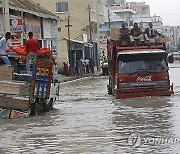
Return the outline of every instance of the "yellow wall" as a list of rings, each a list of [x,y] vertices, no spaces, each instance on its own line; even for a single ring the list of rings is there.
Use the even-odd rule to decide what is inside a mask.
[[[62,66],[63,68],[62,64],[64,61],[68,62],[68,52],[67,54],[68,49],[67,45],[67,41],[64,40],[64,36],[66,38],[68,38],[68,34],[67,27],[64,26],[67,25],[68,21],[67,20],[68,16],[70,16],[70,25],[71,23],[72,27],[70,27],[70,35],[71,39],[75,39],[83,41],[82,40],[82,34],[86,32],[84,31],[89,23],[89,19],[88,4],[93,8],[93,7],[96,8],[96,0],[60,0],[62,1],[56,0],[34,0],[35,2],[40,4],[40,5],[54,13],[58,16],[60,17],[60,19],[58,24],[61,29],[61,31],[59,31],[58,36],[57,42],[58,44],[58,53],[59,51],[58,57],[58,61],[59,69],[61,70]],[[57,13],[56,10],[56,2],[68,2],[69,10],[69,12],[61,13]],[[101,13],[100,18],[100,22],[103,23],[103,4],[105,3],[102,3],[100,7],[100,11]],[[92,11],[91,12],[91,21],[96,21],[96,16],[95,9]]]

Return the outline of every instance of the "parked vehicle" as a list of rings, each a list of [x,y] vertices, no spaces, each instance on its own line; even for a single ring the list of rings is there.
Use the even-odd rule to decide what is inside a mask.
[[[108,93],[114,95],[116,99],[136,97],[153,96],[170,96],[173,92],[173,85],[170,85],[169,74],[168,69],[167,54],[162,43],[156,46],[153,45],[149,47],[145,46],[130,47],[128,46],[122,47],[118,40],[108,39],[108,43],[107,47],[108,51],[109,75],[109,84],[107,85]]]
[[[169,53],[167,57],[167,59],[169,63],[173,63],[174,62],[174,58],[173,53]]]

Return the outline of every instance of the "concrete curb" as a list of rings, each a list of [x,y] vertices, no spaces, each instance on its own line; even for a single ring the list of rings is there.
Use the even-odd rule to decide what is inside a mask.
[[[69,76],[69,77],[59,74],[55,76],[55,80],[56,79],[61,83],[65,83],[70,81],[79,80],[86,79],[92,77],[97,77],[103,75],[100,73],[97,73],[93,74],[88,74],[76,76]]]

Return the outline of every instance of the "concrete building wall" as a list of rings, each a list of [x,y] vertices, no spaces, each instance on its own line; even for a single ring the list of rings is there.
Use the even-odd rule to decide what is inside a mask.
[[[171,26],[167,25],[169,26],[163,26],[163,35],[167,36],[169,38],[169,42],[167,44],[167,48],[169,52],[176,51],[180,51],[180,27],[178,26]]]
[[[131,2],[129,3],[128,3],[131,9],[136,12],[136,15],[148,16],[149,18],[150,14],[150,6],[145,4],[145,2]]]
[[[57,49],[59,54],[58,55],[58,61],[59,69],[62,73],[63,61],[68,62],[68,49],[67,45],[68,45],[67,41],[63,40],[68,38],[68,34],[67,27],[65,27],[68,23],[68,17],[69,15],[70,26],[71,24],[70,31],[70,38],[74,40],[77,40],[82,41],[83,39],[83,34],[89,34],[89,13],[88,4],[91,8],[90,13],[91,20],[92,34],[92,38],[96,38],[96,24],[97,19],[96,14],[96,0],[69,0],[60,0],[62,1],[54,0],[50,0],[52,1],[46,0],[33,0],[37,3],[59,16],[58,31],[58,40],[57,38],[58,47]],[[68,2],[68,11],[66,12],[57,12],[56,9],[56,3],[59,2]],[[100,23],[103,23],[103,7],[104,1],[102,0],[99,8],[100,12],[99,16],[100,18]],[[96,39],[92,40],[96,41]]]
[[[148,23],[151,22],[153,23],[153,27],[159,31],[160,32],[162,32],[162,27],[163,25],[162,20],[160,16],[157,16],[153,17],[155,16],[151,17],[139,17],[133,16],[133,20],[134,24],[135,22],[139,24],[139,26],[143,29],[141,30],[145,30],[148,26]]]
[[[31,15],[26,13],[24,16],[23,21],[26,27],[26,35],[24,35],[24,39],[28,38],[27,37],[28,32],[31,31],[32,31],[34,35],[34,39],[35,38],[39,40],[42,39],[41,34],[41,30],[40,19],[39,17],[35,17]]]
[[[135,13],[135,11],[134,11],[130,8],[129,3],[124,3],[126,4],[110,4],[109,6],[110,10],[116,14],[121,18],[127,22],[128,24],[128,26],[132,26],[132,15],[136,14]]]
[[[118,12],[116,9],[116,11],[112,11],[115,13],[124,20],[126,21],[129,27],[132,26],[132,20],[133,22],[132,18],[132,14],[134,14],[134,12],[130,9],[125,9],[123,12],[123,10]]]
[[[3,27],[3,18],[1,10],[0,13],[0,37],[2,37],[4,32]]]
[[[126,0],[107,0],[105,1],[109,4],[122,4],[126,3]]]

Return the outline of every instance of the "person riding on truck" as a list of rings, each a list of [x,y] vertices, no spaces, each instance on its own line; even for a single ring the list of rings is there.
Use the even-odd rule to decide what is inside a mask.
[[[8,57],[6,56],[5,56],[7,53],[6,54],[6,49],[8,45],[8,41],[11,37],[11,33],[10,32],[6,32],[5,37],[3,37],[0,41],[0,54],[5,55],[3,56],[1,56],[1,58],[6,65],[11,65],[11,63]]]
[[[144,34],[145,32],[144,37],[145,35],[145,40],[146,40],[148,44],[150,44],[149,41],[151,39],[155,39],[155,45],[158,45],[159,37],[160,39],[161,35],[157,30],[153,28],[153,26],[152,22],[149,22],[148,26],[149,24],[149,26],[150,27],[146,28]]]
[[[135,40],[140,40],[143,45],[144,43],[144,36],[142,30],[139,28],[137,23],[134,23],[134,27],[131,29],[130,34],[130,40],[133,46],[136,46],[137,45]]]
[[[31,75],[29,74],[31,74],[30,69],[30,65],[32,60],[32,56],[36,53],[38,52],[36,51],[40,49],[40,48],[39,44],[37,40],[33,38],[33,34],[34,33],[30,32],[28,34],[29,39],[26,40],[25,45],[26,51],[28,52],[28,56],[26,62],[26,66],[27,74]]]
[[[129,30],[126,26],[124,22],[122,25],[122,26],[119,31],[120,39],[119,37],[120,44],[121,44],[123,40],[127,41],[129,46],[130,42],[130,37]]]

